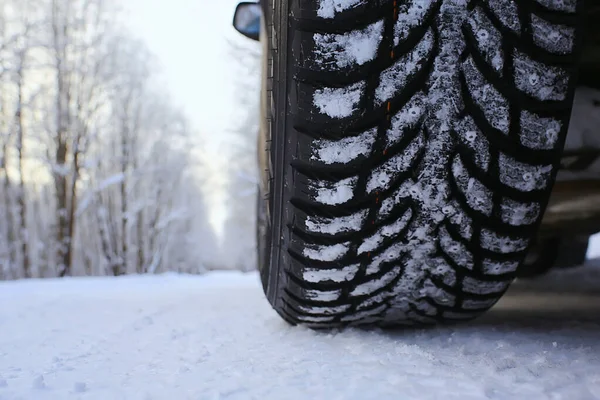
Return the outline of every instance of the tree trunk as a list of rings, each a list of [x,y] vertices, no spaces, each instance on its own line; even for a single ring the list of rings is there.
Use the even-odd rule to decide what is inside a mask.
[[[6,265],[3,266],[4,271],[6,271],[6,279],[16,278],[14,269],[16,264],[15,255],[13,244],[15,243],[14,226],[14,221],[12,209],[12,203],[11,194],[12,184],[7,170],[8,146],[8,137],[2,147],[2,157],[0,157],[0,168],[4,173],[3,189],[4,199],[4,205],[6,214],[5,219],[6,250]]]
[[[53,42],[55,53],[56,82],[57,86],[56,101],[56,127],[57,133],[55,143],[56,147],[54,173],[56,196],[57,229],[56,234],[57,246],[58,276],[63,277],[72,273],[72,239],[70,235],[73,229],[71,225],[70,217],[72,213],[68,210],[69,202],[68,196],[69,192],[67,174],[68,133],[71,127],[70,120],[71,114],[69,108],[71,102],[68,76],[69,72],[66,70],[67,60],[66,41],[69,36],[68,20],[69,4],[63,10],[57,0],[53,0],[52,9]]]
[[[121,148],[121,168],[122,180],[120,185],[121,205],[121,251],[121,272],[126,274],[128,262],[128,244],[127,219],[128,203],[127,194],[128,190],[127,185],[127,180],[128,152],[128,131],[126,118],[122,121],[121,140],[120,146]],[[125,116],[127,117],[128,113],[125,109]]]
[[[21,59],[18,88],[17,111],[15,116],[17,131],[17,144],[19,171],[19,187],[17,204],[19,209],[19,217],[20,221],[19,234],[20,244],[22,256],[22,265],[23,275],[26,279],[31,277],[31,273],[28,244],[27,213],[27,205],[25,181],[24,142],[24,137],[23,102],[23,92],[24,86],[22,69],[24,60],[24,54]]]

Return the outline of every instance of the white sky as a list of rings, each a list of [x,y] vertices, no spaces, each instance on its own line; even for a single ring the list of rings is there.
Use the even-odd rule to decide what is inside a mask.
[[[127,21],[131,30],[145,40],[150,49],[159,59],[174,101],[183,108],[205,143],[203,147],[209,165],[207,178],[211,205],[211,223],[219,230],[225,216],[223,193],[226,177],[223,173],[224,167],[228,161],[225,147],[226,131],[232,127],[232,110],[235,106],[234,87],[231,83],[235,70],[228,52],[226,38],[237,40],[246,40],[233,29],[231,24],[237,0],[125,0],[126,7],[130,8],[131,15]]]
[[[234,38],[238,35],[230,25],[237,0],[127,0],[131,8],[130,28],[145,39],[151,50],[158,55],[176,101],[181,103],[201,130],[220,130],[230,114],[227,105],[230,99],[232,88],[227,83],[231,78],[231,60],[227,55],[225,37]]]

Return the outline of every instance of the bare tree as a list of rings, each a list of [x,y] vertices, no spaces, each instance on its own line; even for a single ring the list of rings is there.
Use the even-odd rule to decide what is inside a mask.
[[[21,256],[23,257],[22,266],[24,277],[31,277],[30,264],[28,250],[27,225],[27,204],[25,182],[24,135],[24,105],[25,101],[24,86],[24,72],[26,59],[28,48],[27,44],[17,52],[17,101],[14,119],[14,124],[17,136],[16,143],[18,158],[19,184],[19,188],[17,196],[17,203],[19,211],[19,235],[21,250]]]
[[[230,164],[228,172],[228,212],[224,230],[223,254],[232,268],[247,270],[254,269],[256,257],[252,257],[256,246],[256,230],[255,226],[258,179],[257,160],[257,138],[259,126],[260,72],[260,48],[256,43],[245,40],[233,41],[229,41],[229,48],[237,67],[235,94],[237,105],[237,111],[236,120],[240,122],[232,127],[225,146],[229,152],[229,157],[236,162]]]
[[[206,218],[202,192],[196,182],[191,137],[195,134],[185,117],[176,109],[161,85],[155,60],[142,43],[127,32],[120,20],[116,0],[5,0],[0,6],[0,194],[0,278],[102,274],[116,275],[174,270],[199,273],[203,267],[196,261],[203,245],[214,247],[212,233],[202,227]]]
[[[56,190],[57,240],[57,253],[59,265],[59,276],[69,275],[72,269],[73,255],[73,240],[75,228],[75,211],[77,207],[77,187],[81,174],[81,162],[84,157],[90,137],[90,125],[103,105],[103,80],[110,50],[107,45],[111,36],[111,20],[115,17],[110,2],[98,0],[52,0],[51,15],[52,37],[51,50],[53,54],[56,84],[55,105],[56,120],[54,140],[55,151],[53,171]]]
[[[0,82],[2,89],[0,93],[0,170],[2,173],[2,208],[0,208],[0,217],[6,223],[2,227],[2,239],[0,251],[0,259],[1,267],[0,272],[5,279],[11,277],[15,263],[14,256],[11,246],[15,239],[13,232],[14,225],[12,218],[11,179],[8,168],[9,160],[9,149],[11,138],[9,127],[10,123],[10,119],[7,111],[8,97],[8,91],[3,89],[7,86],[8,55],[10,54],[10,48],[11,40],[7,31],[7,17],[5,7],[0,7]]]
[[[30,110],[32,96],[26,93],[26,76],[31,68],[28,64],[29,54],[34,47],[31,41],[34,28],[40,21],[30,14],[31,8],[37,4],[31,0],[26,0],[10,8],[5,5],[0,12],[0,59],[0,83],[3,91],[0,97],[2,148],[0,167],[3,171],[4,211],[7,222],[6,232],[9,251],[9,264],[13,266],[20,265],[23,276],[31,277],[31,270],[28,241],[27,218],[27,205],[25,181],[26,167],[24,148],[25,144],[25,113]],[[14,186],[11,178],[10,169],[19,176]],[[10,163],[14,145],[15,164]],[[20,275],[13,270],[13,277]]]

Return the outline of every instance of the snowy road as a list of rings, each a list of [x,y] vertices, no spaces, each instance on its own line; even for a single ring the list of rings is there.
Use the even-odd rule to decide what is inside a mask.
[[[255,274],[217,273],[202,277],[162,276],[35,281],[0,283],[0,399],[180,400],[189,399],[412,399],[552,399],[583,400],[600,398],[600,266],[548,278],[528,288],[517,284],[508,297],[489,315],[467,325],[424,331],[318,333],[284,324],[265,302]]]

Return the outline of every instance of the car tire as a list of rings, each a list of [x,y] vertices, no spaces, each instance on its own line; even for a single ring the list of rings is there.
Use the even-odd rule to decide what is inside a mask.
[[[351,0],[344,2],[321,0],[269,0],[266,5],[265,69],[267,84],[263,91],[265,127],[264,137],[264,207],[268,216],[260,268],[265,293],[273,308],[288,322],[316,328],[336,328],[351,325],[422,325],[473,319],[494,305],[511,284],[541,221],[554,182],[570,118],[581,35],[581,1],[520,0],[440,1]]]

